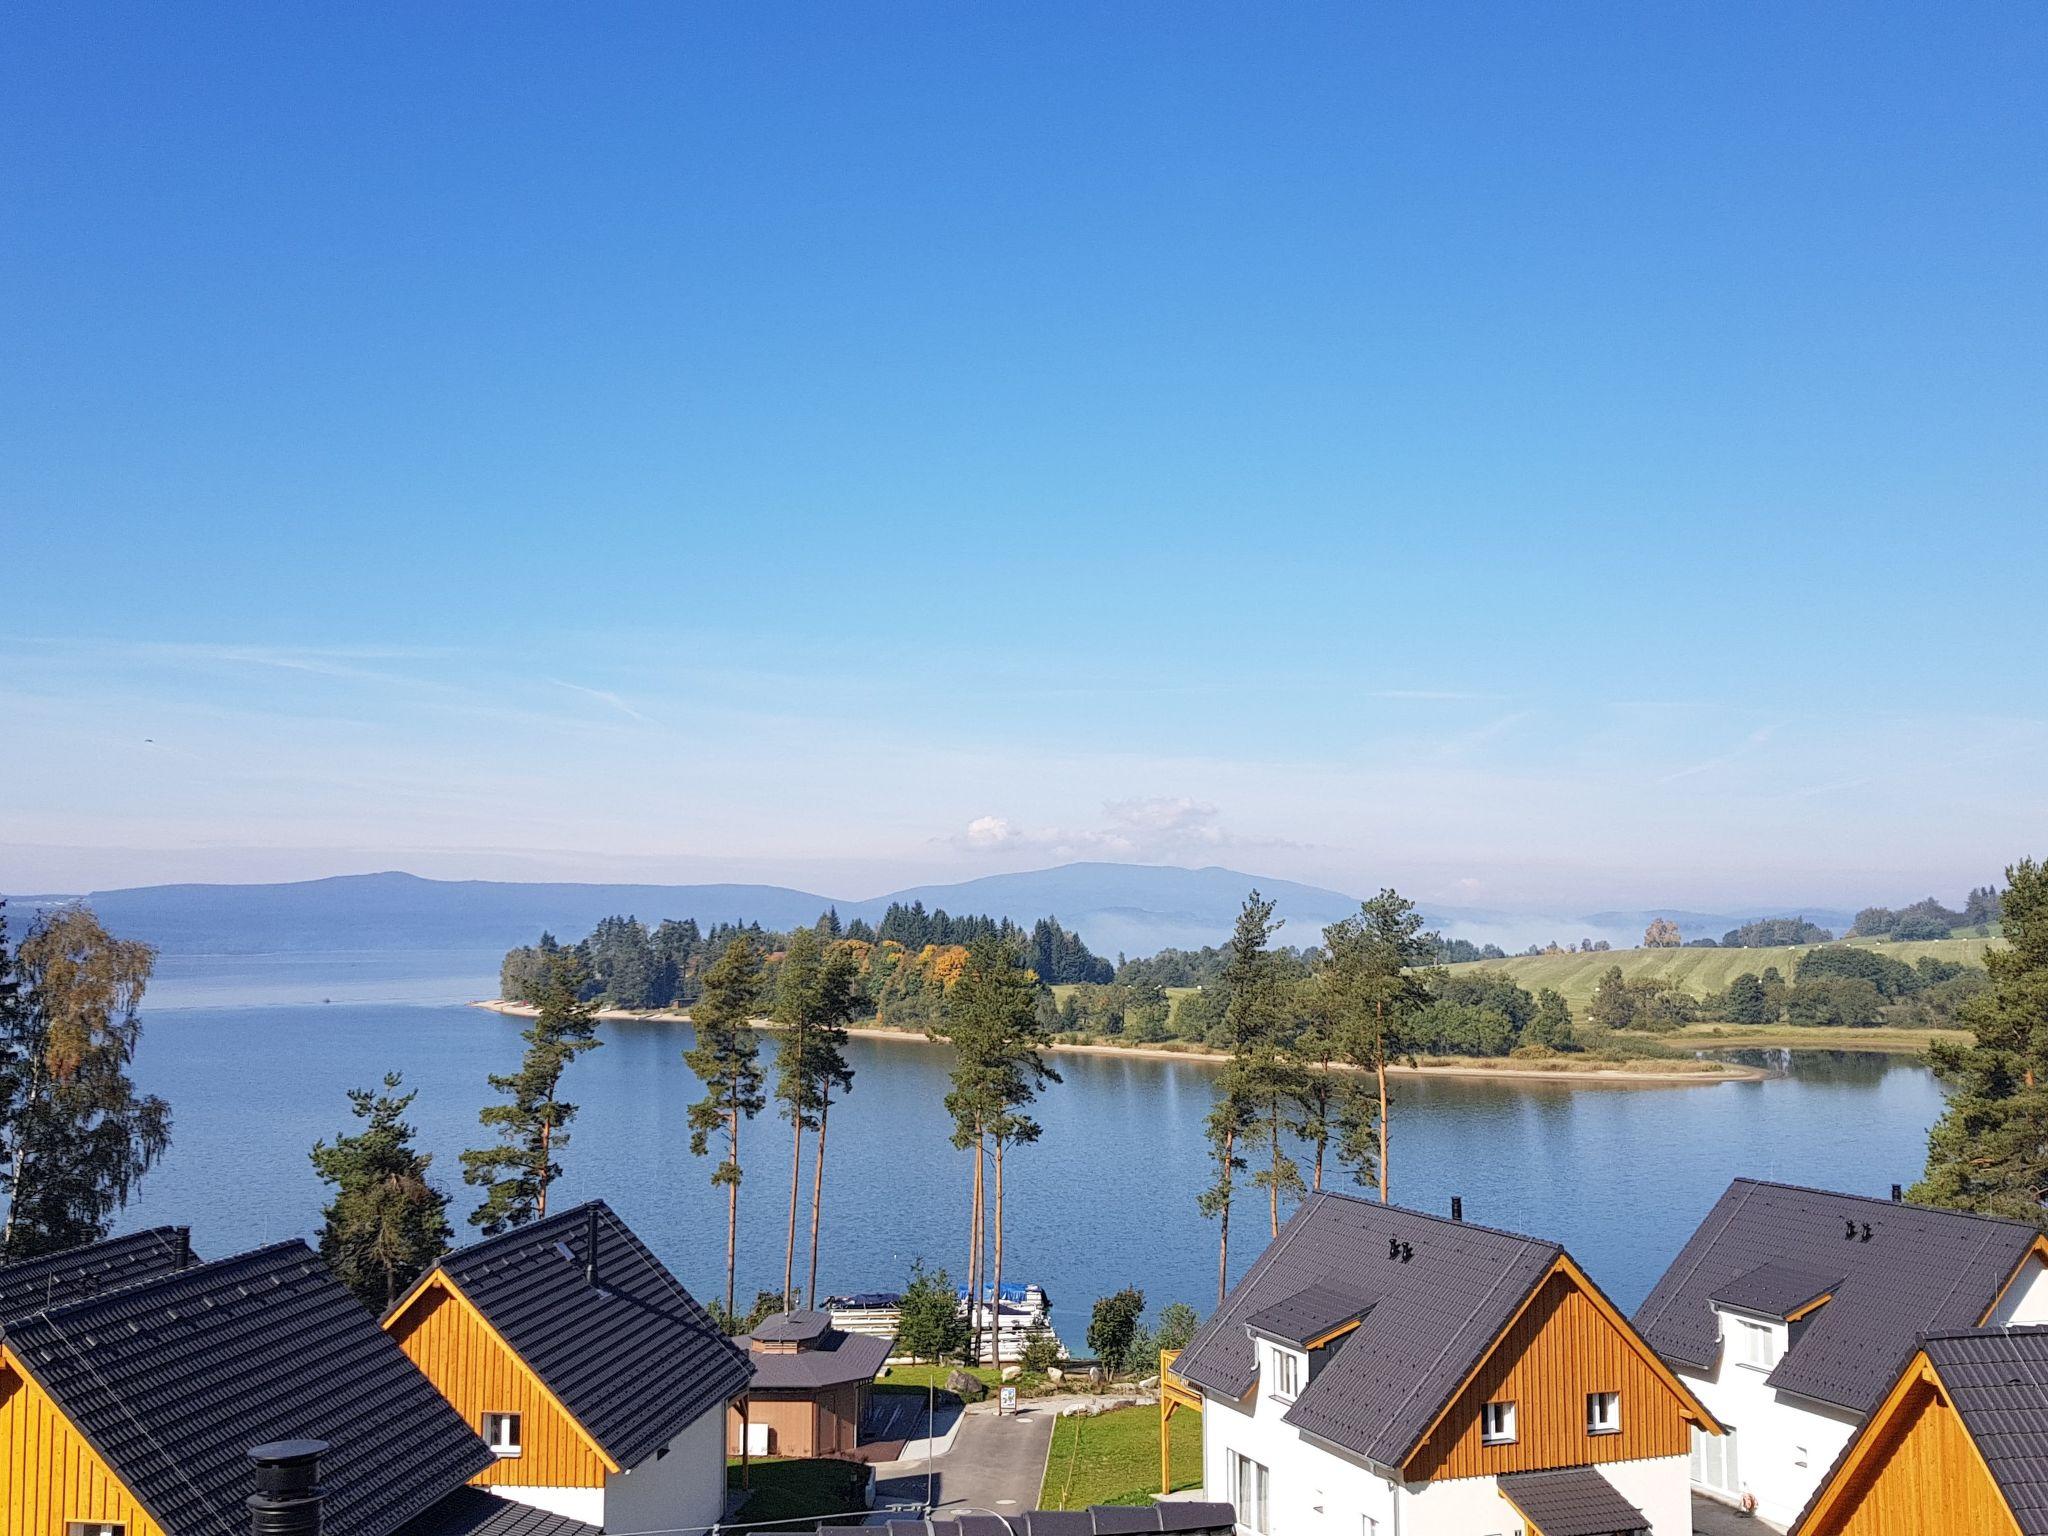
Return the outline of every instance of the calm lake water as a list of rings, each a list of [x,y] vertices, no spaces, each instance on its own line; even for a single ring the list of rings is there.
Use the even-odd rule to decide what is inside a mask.
[[[1468,1219],[1561,1239],[1625,1308],[1632,1308],[1731,1177],[1741,1174],[1882,1194],[1917,1177],[1941,1095],[1929,1074],[1910,1059],[1860,1053],[1801,1053],[1773,1080],[1697,1087],[1569,1088],[1547,1083],[1446,1079],[1397,1082],[1393,1159],[1395,1199],[1438,1212],[1460,1193]],[[476,1111],[488,1098],[484,1074],[516,1065],[521,1022],[449,1001],[495,990],[477,956],[166,959],[151,997],[135,1075],[173,1106],[174,1144],[120,1224],[189,1223],[203,1256],[315,1231],[323,1192],[306,1159],[311,1142],[349,1127],[345,1091],[399,1069],[419,1095],[412,1113],[460,1212],[473,1206],[456,1155],[478,1141]],[[1040,1101],[1044,1140],[1010,1158],[1007,1276],[1038,1281],[1053,1295],[1060,1332],[1078,1346],[1093,1298],[1131,1283],[1154,1307],[1181,1299],[1204,1311],[1214,1302],[1216,1231],[1194,1208],[1206,1171],[1202,1121],[1213,1099],[1213,1069],[1196,1063],[1057,1054],[1063,1081]],[[820,1281],[822,1291],[898,1288],[914,1256],[961,1272],[968,1197],[966,1156],[951,1149],[942,1106],[949,1052],[923,1042],[856,1039],[850,1052],[858,1081],[832,1115]],[[680,1059],[691,1035],[685,1024],[617,1022],[569,1072],[564,1095],[581,1106],[554,1198],[565,1204],[602,1194],[701,1298],[723,1292],[724,1207],[706,1160],[690,1157],[684,1111],[699,1089]],[[740,1293],[780,1284],[790,1156],[788,1128],[765,1115],[746,1129]],[[1250,1264],[1267,1236],[1265,1203],[1254,1193],[1233,1219],[1233,1271]],[[411,991],[426,1003],[386,1001]]]

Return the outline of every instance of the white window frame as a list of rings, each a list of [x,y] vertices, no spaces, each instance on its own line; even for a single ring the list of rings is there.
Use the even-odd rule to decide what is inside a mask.
[[[1516,1443],[1518,1438],[1516,1400],[1500,1400],[1483,1404],[1481,1415],[1482,1443],[1486,1445],[1500,1445]]]
[[[1736,1427],[1723,1422],[1723,1435],[1713,1437],[1695,1426],[1691,1430],[1689,1465],[1689,1480],[1694,1486],[1727,1498],[1739,1498],[1742,1490],[1737,1452],[1738,1440]],[[1710,1460],[1717,1464],[1722,1474],[1722,1481],[1711,1481],[1707,1475]]]
[[[1619,1391],[1599,1391],[1587,1394],[1586,1409],[1586,1430],[1589,1435],[1598,1436],[1617,1435],[1621,1430],[1621,1404]]]
[[[1301,1359],[1291,1351],[1276,1346],[1271,1349],[1272,1374],[1271,1395],[1281,1401],[1292,1402],[1300,1389]]]
[[[488,1411],[482,1414],[481,1435],[489,1449],[500,1459],[519,1458],[523,1453],[523,1415],[516,1411]],[[509,1438],[493,1433],[494,1429],[502,1430],[508,1427],[510,1432]]]
[[[1738,1363],[1750,1369],[1768,1372],[1774,1369],[1780,1358],[1775,1327],[1766,1323],[1738,1317],[1737,1322],[1741,1344]]]
[[[127,1525],[123,1522],[85,1519],[66,1521],[65,1536],[127,1536]]]
[[[1231,1451],[1231,1498],[1238,1528],[1262,1536],[1270,1536],[1269,1502],[1270,1492],[1270,1474],[1268,1468],[1239,1452]]]

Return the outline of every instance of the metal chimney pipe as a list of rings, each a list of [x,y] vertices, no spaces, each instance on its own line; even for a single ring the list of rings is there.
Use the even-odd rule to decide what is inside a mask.
[[[584,1277],[587,1285],[595,1289],[599,1283],[599,1270],[597,1249],[599,1229],[598,1207],[594,1203],[587,1208],[586,1221]]]
[[[254,1464],[255,1492],[247,1498],[251,1536],[321,1536],[323,1491],[318,1482],[319,1458],[331,1448],[327,1442],[313,1438],[266,1443],[249,1448],[246,1454]]]
[[[1462,1196],[1453,1195],[1450,1202],[1450,1214],[1453,1221],[1463,1222]]]
[[[192,1259],[189,1227],[179,1227],[175,1229],[176,1235],[175,1258],[174,1270],[181,1272],[190,1267]]]
[[[1902,1186],[1898,1183],[1893,1183],[1890,1188],[1890,1198],[1893,1203],[1901,1203],[1903,1198]]]

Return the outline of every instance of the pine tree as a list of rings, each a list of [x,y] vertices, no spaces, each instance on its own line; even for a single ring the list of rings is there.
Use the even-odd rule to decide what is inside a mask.
[[[710,1135],[722,1131],[726,1139],[725,1156],[711,1176],[713,1184],[726,1188],[728,1215],[725,1309],[729,1315],[734,1307],[738,1199],[742,1175],[740,1148],[742,1119],[751,1119],[765,1106],[764,1077],[759,1061],[758,1040],[750,1024],[764,983],[762,959],[752,942],[736,937],[703,975],[702,994],[690,1010],[695,1040],[684,1061],[705,1086],[705,1096],[690,1106],[688,1114],[693,1155],[707,1156]]]
[[[801,928],[792,933],[777,979],[776,1018],[785,1031],[777,1049],[775,1095],[792,1127],[793,1150],[783,1293],[790,1307],[796,1306],[795,1262],[804,1134],[813,1131],[816,1137],[811,1224],[810,1292],[815,1295],[817,1242],[822,1212],[823,1165],[832,1092],[850,1090],[854,1074],[844,1055],[846,1024],[858,1008],[857,963],[851,951],[836,943],[828,950],[814,929]]]
[[[496,1133],[502,1144],[463,1152],[464,1182],[485,1189],[484,1201],[468,1220],[492,1236],[546,1216],[549,1187],[562,1171],[554,1157],[570,1140],[564,1129],[577,1108],[557,1097],[563,1072],[577,1056],[597,1046],[595,1005],[581,998],[587,972],[574,950],[561,950],[550,956],[546,974],[538,981],[537,1014],[522,1036],[528,1046],[517,1073],[489,1075],[490,1087],[510,1101],[480,1110],[480,1124]]]
[[[112,938],[88,908],[72,907],[41,915],[31,926],[10,961],[0,926],[0,1142],[7,1150],[0,1185],[7,1202],[7,1219],[0,1231],[0,1261],[20,1259],[103,1238],[138,1182],[168,1146],[171,1118],[163,1099],[138,1094],[127,1072],[142,1031],[137,1011],[156,953],[146,944]]]
[[[1300,1189],[1299,1171],[1283,1151],[1280,1135],[1290,1078],[1279,1052],[1279,979],[1268,944],[1280,924],[1273,916],[1275,904],[1254,891],[1247,896],[1233,930],[1219,981],[1228,1059],[1220,1075],[1218,1100],[1205,1124],[1216,1168],[1214,1180],[1198,1198],[1198,1209],[1219,1220],[1219,1304],[1227,1293],[1229,1228],[1236,1173],[1247,1166],[1239,1145],[1250,1134],[1266,1130],[1271,1162],[1253,1180],[1268,1188],[1276,1230],[1278,1202],[1284,1185]]]
[[[384,1094],[361,1088],[347,1093],[355,1117],[365,1123],[359,1131],[315,1144],[310,1158],[321,1180],[334,1187],[334,1196],[324,1208],[319,1251],[331,1270],[367,1307],[382,1313],[426,1269],[447,1250],[452,1232],[447,1217],[449,1197],[428,1179],[432,1156],[414,1146],[415,1129],[403,1117],[417,1094],[398,1094],[403,1078],[394,1072],[383,1077]]]
[[[1322,975],[1346,1055],[1353,1065],[1372,1074],[1376,1092],[1376,1145],[1374,1158],[1380,1199],[1385,1203],[1389,1196],[1388,1132],[1390,1101],[1387,1083],[1388,1065],[1407,1054],[1406,1037],[1409,1018],[1429,1001],[1429,990],[1421,969],[1431,965],[1438,948],[1437,938],[1422,931],[1422,920],[1412,904],[1388,888],[1362,905],[1358,914],[1323,929],[1327,959]],[[1358,1165],[1360,1127],[1354,1123],[1347,1134],[1347,1162]]]
[[[2048,870],[2029,858],[2009,868],[2001,915],[2006,946],[1985,955],[1991,989],[1964,1006],[1963,1018],[1976,1035],[1971,1047],[1937,1044],[1930,1049],[1931,1063],[1950,1088],[1947,1106],[1930,1133],[1927,1167],[1911,1198],[1926,1203],[2048,1225],[2043,1203],[2048,1200]]]

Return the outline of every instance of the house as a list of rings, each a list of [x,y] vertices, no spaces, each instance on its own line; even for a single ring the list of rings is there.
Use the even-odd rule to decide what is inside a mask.
[[[748,1389],[749,1358],[720,1332],[679,1282],[601,1200],[574,1208],[447,1255],[410,1287],[385,1317],[385,1330],[495,1453],[474,1481],[506,1497],[618,1531],[709,1527],[720,1519],[725,1501],[725,1417],[728,1403]]]
[[[1723,1437],[1697,1439],[1690,1468],[1695,1486],[1781,1527],[1797,1516],[1836,1457],[1893,1384],[1920,1332],[2048,1320],[2048,1245],[2031,1225],[1859,1196],[1744,1179],[1731,1183],[1636,1313],[1635,1326],[1728,1431]]]
[[[2048,1329],[1974,1329],[1924,1335],[1889,1389],[1829,1471],[1794,1528],[1799,1536],[2048,1536]]]
[[[1336,1194],[1312,1194],[1172,1365],[1173,1386],[1201,1394],[1205,1495],[1234,1504],[1240,1530],[1260,1536],[1486,1536],[1523,1530],[1533,1536],[1690,1535],[1687,1457],[1692,1429],[1715,1434],[1720,1427],[1559,1244]]]
[[[0,1527],[10,1536],[216,1536],[250,1529],[251,1447],[287,1439],[328,1442],[320,1473],[327,1536],[596,1536],[589,1526],[537,1512],[464,1486],[493,1457],[304,1242],[285,1242],[210,1263],[196,1263],[182,1229],[157,1230],[0,1268]]]
[[[746,1398],[729,1412],[726,1454],[807,1457],[853,1456],[873,1380],[886,1362],[894,1340],[839,1330],[824,1311],[791,1311],[767,1318],[739,1343],[747,1349],[752,1375]]]

